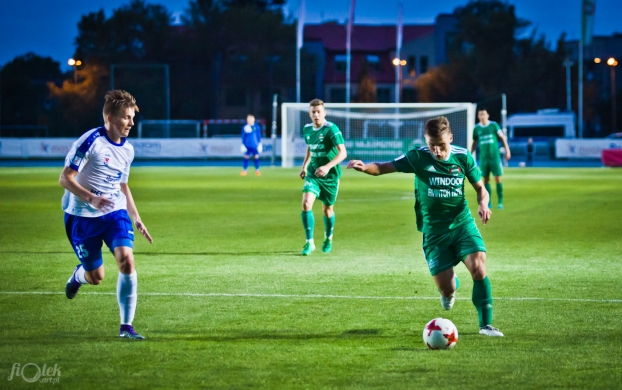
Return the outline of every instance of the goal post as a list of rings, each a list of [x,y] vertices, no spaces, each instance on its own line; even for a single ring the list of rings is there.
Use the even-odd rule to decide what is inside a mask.
[[[341,130],[344,137],[349,159],[361,159],[365,161],[385,161],[396,157],[414,147],[425,144],[423,129],[426,121],[439,116],[446,116],[449,120],[454,137],[453,144],[470,149],[476,113],[476,104],[470,103],[325,103],[326,119],[336,124]],[[304,158],[306,147],[301,131],[305,124],[310,123],[308,103],[283,103],[281,109],[282,120],[281,149],[283,167],[291,167],[295,165],[295,160]]]

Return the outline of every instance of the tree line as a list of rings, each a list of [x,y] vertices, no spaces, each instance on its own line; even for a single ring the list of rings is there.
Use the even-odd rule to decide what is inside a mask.
[[[165,119],[168,111],[171,118],[183,119],[228,118],[227,107],[243,105],[259,116],[270,117],[272,93],[278,92],[284,100],[292,100],[295,91],[296,21],[286,16],[283,11],[284,0],[190,0],[179,24],[174,24],[172,14],[163,5],[147,4],[145,0],[132,0],[107,16],[102,10],[83,15],[79,21],[74,58],[83,62],[76,69],[76,83],[72,71],[62,74],[59,62],[30,53],[20,56],[3,66],[1,72],[1,125],[48,125],[52,136],[77,136],[101,121],[102,95],[112,86],[128,89],[136,96],[141,109],[139,119]],[[507,93],[510,112],[532,112],[541,108],[565,108],[565,73],[562,63],[567,55],[562,34],[552,49],[536,31],[525,37],[529,22],[516,16],[514,6],[501,0],[470,1],[454,10],[455,30],[447,39],[447,62],[419,76],[416,80],[417,102],[447,102],[464,101],[481,102],[496,112],[500,101],[493,97]],[[607,116],[607,105],[600,101],[594,85],[587,81],[585,89],[585,115],[588,122],[598,115]],[[302,88],[311,92],[316,70],[313,56],[303,52]],[[363,90],[375,91],[374,80],[362,71]],[[153,64],[168,65],[170,107],[166,106],[166,69]],[[374,99],[359,93],[361,99]]]

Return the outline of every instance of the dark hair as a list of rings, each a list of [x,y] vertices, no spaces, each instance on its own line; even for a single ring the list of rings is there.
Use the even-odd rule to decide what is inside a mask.
[[[488,111],[486,107],[478,107],[477,110],[477,112],[484,111],[486,111],[488,114]]]
[[[432,138],[436,138],[447,132],[451,134],[450,124],[447,118],[443,116],[440,116],[435,118],[428,120],[425,125],[425,134]]]
[[[137,112],[140,110],[136,104],[136,100],[129,92],[122,90],[111,90],[106,93],[105,97],[105,101],[103,110],[103,114],[106,118],[107,115],[115,115],[119,114],[123,110],[129,108],[133,108]]]
[[[311,100],[310,103],[309,103],[311,107],[319,106],[323,106],[324,104],[324,102],[322,100],[318,99],[315,99]]]

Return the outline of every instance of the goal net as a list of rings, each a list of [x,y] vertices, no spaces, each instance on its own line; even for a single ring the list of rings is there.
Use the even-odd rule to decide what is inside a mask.
[[[448,117],[453,135],[453,145],[469,148],[472,138],[472,133],[475,122],[475,104],[469,103],[325,103],[327,120],[334,123],[342,130],[349,159],[360,159],[367,162],[378,161],[388,161],[417,146],[424,145],[424,124],[430,119],[440,116]],[[282,121],[281,150],[283,167],[292,167],[304,158],[306,151],[306,144],[302,136],[302,129],[305,124],[311,123],[308,103],[283,103],[281,109]]]

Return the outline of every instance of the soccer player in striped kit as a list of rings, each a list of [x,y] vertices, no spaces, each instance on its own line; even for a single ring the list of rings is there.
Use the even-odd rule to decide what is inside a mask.
[[[118,266],[117,296],[121,321],[119,337],[137,340],[145,339],[135,332],[132,325],[136,308],[137,296],[137,276],[134,263],[133,249],[134,233],[131,217],[137,230],[152,244],[153,241],[140,217],[128,185],[130,166],[134,158],[134,149],[126,140],[133,123],[133,119],[138,109],[135,98],[126,91],[114,90],[106,94],[103,110],[104,126],[89,130],[74,143],[66,158],[59,182],[65,189],[62,204],[66,232],[73,249],[80,261],[67,282],[65,291],[67,298],[73,299],[82,285],[89,284],[98,285],[105,278],[101,248],[104,241],[113,254]]]

